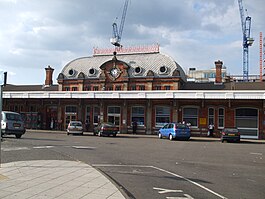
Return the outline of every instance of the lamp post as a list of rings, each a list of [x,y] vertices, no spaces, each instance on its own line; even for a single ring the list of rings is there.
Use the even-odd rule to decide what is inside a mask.
[[[0,140],[1,138],[0,143],[0,168],[1,166],[1,150],[2,134],[2,103],[3,99],[2,101],[3,95],[3,88],[6,84],[7,80],[7,72],[2,72],[1,76],[2,76],[1,80],[2,80],[0,84]]]

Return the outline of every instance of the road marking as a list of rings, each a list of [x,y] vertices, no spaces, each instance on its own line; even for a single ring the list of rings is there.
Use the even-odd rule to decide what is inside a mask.
[[[216,196],[223,199],[227,199],[227,198],[202,185],[196,182],[184,177],[179,175],[166,170],[162,169],[158,167],[145,165],[128,165],[106,164],[92,164],[92,166],[97,167],[135,167],[148,168],[152,168],[160,171],[174,176],[184,180],[191,183],[192,184],[210,193],[211,193]]]
[[[165,197],[168,199],[194,199],[194,198],[187,194],[184,194],[185,197]]]
[[[220,198],[225,199],[227,198],[219,194],[204,186],[200,184],[189,179],[179,175],[163,169],[153,166],[150,166],[153,168],[158,170],[169,174],[175,176],[191,183],[192,184],[201,188],[208,192],[213,194]]]
[[[160,190],[157,192],[161,194],[168,193],[181,193],[184,191],[180,190],[173,190],[169,189],[159,188],[153,187],[154,190]]]
[[[55,146],[37,146],[32,148],[37,149],[47,149],[45,148],[49,149],[47,148],[53,148]]]
[[[262,156],[264,154],[260,153],[249,153],[252,155],[258,155]]]
[[[72,148],[81,149],[95,149],[97,147],[84,146],[72,146]]]
[[[2,148],[1,150],[6,152],[11,151],[25,150],[31,150],[27,147],[14,147],[10,148]]]

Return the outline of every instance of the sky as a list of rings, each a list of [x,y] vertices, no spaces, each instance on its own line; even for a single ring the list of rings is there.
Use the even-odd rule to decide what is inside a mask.
[[[17,85],[44,84],[45,78],[45,68],[49,65],[54,69],[53,80],[56,84],[58,75],[66,64],[75,59],[80,57],[93,56],[93,47],[104,48],[112,48],[110,41],[112,34],[112,24],[116,18],[119,25],[125,0],[4,0],[0,0],[0,71],[7,71],[8,75],[7,83]],[[143,45],[150,45],[158,43],[160,47],[160,52],[171,56],[187,73],[189,68],[200,70],[213,68],[215,61],[222,60],[230,75],[243,75],[242,58],[242,32],[238,0],[130,0],[128,8],[121,42],[124,47]],[[265,38],[265,0],[243,0],[243,5],[248,15],[252,17],[251,35],[255,40],[253,45],[249,49],[249,74],[259,75],[260,46],[259,39],[260,31]]]

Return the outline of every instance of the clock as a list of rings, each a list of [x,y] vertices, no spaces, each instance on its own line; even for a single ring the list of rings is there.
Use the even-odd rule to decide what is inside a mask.
[[[121,72],[119,68],[117,67],[113,67],[109,72],[111,79],[115,80],[116,79],[120,76]]]

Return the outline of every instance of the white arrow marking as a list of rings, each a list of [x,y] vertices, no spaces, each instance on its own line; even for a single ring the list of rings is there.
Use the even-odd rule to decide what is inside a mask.
[[[153,187],[154,190],[160,190],[157,192],[161,194],[168,193],[181,193],[184,191],[180,190],[172,190],[168,189],[160,188]]]
[[[194,198],[187,194],[184,194],[185,197],[165,197],[168,199],[194,199]]]

